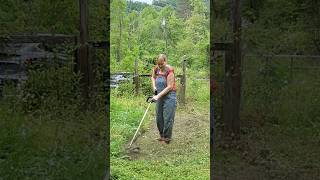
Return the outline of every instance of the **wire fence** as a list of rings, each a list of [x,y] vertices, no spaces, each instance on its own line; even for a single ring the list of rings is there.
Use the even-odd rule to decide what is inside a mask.
[[[279,119],[283,115],[291,114],[298,109],[301,111],[296,118],[309,119],[314,120],[319,116],[320,108],[319,94],[318,91],[320,88],[320,76],[319,72],[320,68],[320,56],[284,55],[244,55],[242,62],[242,74],[241,97],[241,112],[242,116],[248,116],[253,113],[259,114],[262,116],[268,116],[275,115],[278,117],[272,117]],[[216,114],[218,120],[221,119],[223,105],[224,83],[224,55],[222,54],[215,60],[215,72],[214,72],[217,83],[217,92],[215,96]]]
[[[308,180],[319,179],[320,169],[317,156],[312,152],[318,152],[319,148],[315,145],[318,141],[320,137],[320,96],[319,92],[320,88],[320,56],[284,55],[266,55],[248,54],[243,56],[242,61],[242,73],[240,113],[242,138],[243,143],[249,146],[245,148],[249,157],[257,163],[265,162],[268,165],[250,165],[252,160],[240,159],[238,163],[242,162],[242,169],[231,164],[218,162],[214,163],[215,168],[214,172],[216,179],[308,179]],[[216,127],[223,127],[223,105],[225,69],[224,54],[216,54],[214,68],[214,73],[217,84],[217,90],[215,96],[215,123]],[[266,151],[272,153],[267,157],[263,157],[260,152]],[[219,133],[216,139],[218,146],[222,145]],[[220,152],[220,147],[215,150]],[[220,132],[220,128],[216,129]]]
[[[26,101],[31,101],[30,105],[36,103],[43,104],[42,101],[46,99],[55,97],[56,101],[66,101],[65,103],[73,104],[72,100],[81,98],[80,90],[81,86],[79,80],[81,75],[74,72],[75,68],[75,56],[74,51],[75,47],[72,45],[66,45],[62,44],[58,46],[47,47],[41,43],[3,43],[0,49],[0,101],[4,101],[6,99],[10,101],[20,101],[16,103],[30,103]],[[105,50],[101,49],[97,49],[91,52],[93,72],[95,77],[90,90],[90,97],[95,106],[104,106],[105,101],[103,97],[106,95],[106,84],[103,72],[106,66],[105,57]],[[71,102],[67,102],[68,98]]]

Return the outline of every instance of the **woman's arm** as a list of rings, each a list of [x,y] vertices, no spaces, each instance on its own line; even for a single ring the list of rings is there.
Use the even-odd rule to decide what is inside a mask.
[[[167,87],[158,94],[159,95],[153,96],[153,99],[157,101],[158,99],[165,95],[173,89],[174,81],[174,74],[173,72],[171,73],[167,76]]]

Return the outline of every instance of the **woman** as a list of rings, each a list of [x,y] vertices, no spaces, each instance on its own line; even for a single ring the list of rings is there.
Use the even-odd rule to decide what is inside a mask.
[[[167,58],[165,54],[160,54],[157,59],[157,65],[153,68],[151,78],[153,92],[155,92],[155,97],[154,95],[152,99],[156,101],[156,121],[160,136],[159,140],[161,144],[165,143],[169,144],[172,136],[172,130],[174,121],[176,106],[176,87],[174,73],[174,69],[167,64]]]

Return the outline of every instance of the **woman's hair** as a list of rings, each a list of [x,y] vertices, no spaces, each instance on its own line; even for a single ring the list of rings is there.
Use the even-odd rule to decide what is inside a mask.
[[[164,60],[162,61],[167,61],[167,56],[164,54],[159,54],[157,60],[156,61],[157,63],[161,61],[162,58]]]

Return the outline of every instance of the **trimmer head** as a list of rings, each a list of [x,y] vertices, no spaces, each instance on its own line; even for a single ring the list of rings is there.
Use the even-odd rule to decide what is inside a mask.
[[[132,147],[128,146],[127,149],[128,153],[139,153],[140,151],[140,147],[139,147],[135,145],[130,146]]]

